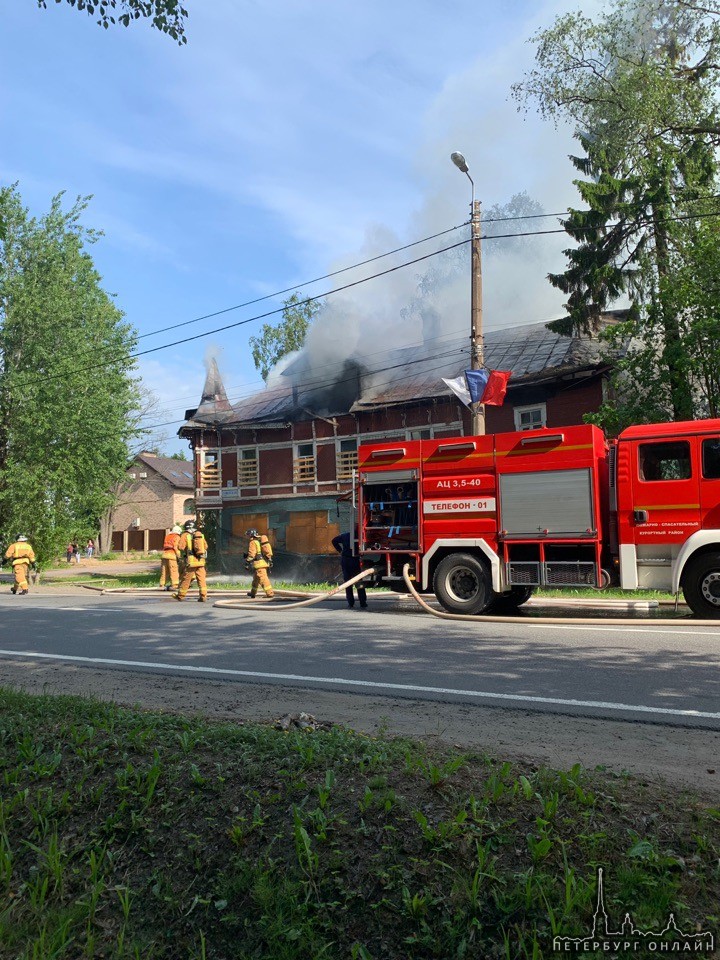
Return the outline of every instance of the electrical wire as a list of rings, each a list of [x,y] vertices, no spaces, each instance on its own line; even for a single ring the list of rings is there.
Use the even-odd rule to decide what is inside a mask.
[[[281,313],[285,310],[285,306],[201,333],[145,350],[127,353],[96,362],[89,366],[77,369],[77,373],[85,372],[115,363],[128,362],[147,355],[197,340]],[[470,243],[471,239],[467,239],[369,276],[298,301],[297,306],[302,306],[408,267]],[[483,236],[483,240],[494,240],[567,233],[563,227],[551,230],[535,231]],[[702,214],[692,214],[667,218],[656,222],[664,223],[720,217],[720,212]],[[19,381],[18,387],[30,386],[65,377],[66,373]],[[653,221],[646,221],[638,227],[650,225]],[[599,227],[593,226],[584,229],[595,231]]]
[[[266,295],[196,317],[189,320],[177,323],[138,335],[133,338],[135,342],[162,333],[175,330],[261,302],[273,299],[286,293],[300,289],[318,282],[353,270],[446,235],[468,226],[470,221],[465,222],[367,259],[347,266],[310,280],[304,281]],[[93,352],[91,347],[80,351],[64,360],[80,358]],[[319,299],[321,297],[309,298],[302,303],[307,303],[314,299]],[[284,305],[280,310],[286,309]],[[109,359],[108,363],[115,361]],[[213,332],[209,331],[207,336]]]
[[[180,339],[163,345],[132,353],[126,353],[74,371],[80,373],[98,369],[98,365],[102,366],[129,361],[176,346],[191,342],[281,313],[285,310],[285,306],[201,333]],[[302,306],[323,298],[355,287],[370,280],[388,275],[448,251],[470,243],[470,237],[452,245],[392,267],[380,272],[326,291],[297,302],[297,306]],[[42,377],[17,382],[17,387],[23,387],[65,377],[66,373],[46,375]]]
[[[469,221],[460,224],[424,238],[337,270],[274,292],[236,305],[225,308],[176,324],[139,335],[136,339],[139,340],[165,332],[174,330],[268,300],[313,284],[353,270],[446,235],[469,225]]]

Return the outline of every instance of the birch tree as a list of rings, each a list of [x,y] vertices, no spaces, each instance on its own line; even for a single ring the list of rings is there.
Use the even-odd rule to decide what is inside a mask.
[[[617,0],[594,21],[578,13],[565,14],[532,39],[536,46],[536,66],[513,90],[523,107],[535,106],[549,120],[571,124],[582,151],[570,160],[585,178],[574,180],[585,207],[572,210],[563,225],[576,245],[565,251],[569,265],[564,272],[550,275],[549,281],[568,295],[568,320],[552,325],[561,333],[596,331],[601,313],[621,298],[631,306],[629,322],[609,334],[616,344],[622,333],[624,354],[620,397],[635,392],[615,426],[644,410],[644,419],[688,419],[709,408],[704,386],[717,380],[713,371],[720,363],[713,335],[697,339],[695,325],[701,317],[705,329],[718,322],[720,299],[693,282],[698,270],[706,270],[693,243],[705,220],[717,214],[717,147],[720,142],[720,115],[718,109],[718,66],[720,62],[720,2],[710,0],[702,6],[683,0]],[[676,284],[679,274],[685,278],[682,297]],[[704,365],[708,376],[697,376]]]
[[[138,387],[130,357],[136,335],[103,287],[87,248],[99,237],[80,222],[88,201],[80,199],[65,209],[60,195],[53,200],[48,213],[38,219],[28,214],[15,187],[0,189],[0,536],[6,541],[21,531],[30,537],[44,563],[53,557],[68,540],[94,534],[128,463],[130,442],[138,427],[132,415],[138,406]]]

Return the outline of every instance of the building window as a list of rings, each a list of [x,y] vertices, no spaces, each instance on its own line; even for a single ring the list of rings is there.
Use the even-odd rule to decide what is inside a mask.
[[[219,455],[218,451],[209,450],[201,452],[200,485],[201,489],[215,488],[220,486],[220,472]]]
[[[316,477],[316,469],[314,443],[306,443],[298,444],[295,449],[295,457],[293,463],[293,483],[299,483],[315,482]]]
[[[425,428],[411,429],[407,431],[407,440],[427,440],[432,439],[433,434],[432,427]]]
[[[242,449],[238,452],[238,486],[256,486],[258,482],[258,465],[257,448],[253,447],[254,448]]]
[[[129,478],[135,480],[136,478],[136,473],[134,472],[132,472],[128,474]]]
[[[183,502],[183,515],[188,516],[194,516],[196,512],[195,501],[191,497]]]
[[[528,406],[514,407],[514,413],[515,427],[517,431],[529,431],[543,428],[547,426],[546,407],[546,403],[536,404],[537,405]]]
[[[356,471],[358,466],[357,439],[339,440],[336,459],[336,475],[338,480],[347,480],[352,479],[353,471]]]

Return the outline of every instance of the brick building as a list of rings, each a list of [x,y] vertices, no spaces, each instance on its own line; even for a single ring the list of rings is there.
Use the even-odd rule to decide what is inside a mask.
[[[161,550],[164,537],[174,523],[195,519],[195,483],[191,463],[142,452],[128,470],[126,483],[123,487],[119,501],[112,513],[112,550],[121,552]]]
[[[246,529],[253,526],[268,533],[276,553],[276,571],[314,579],[338,572],[330,540],[352,523],[349,497],[359,442],[452,437],[470,433],[470,412],[441,380],[456,378],[469,366],[467,347],[439,354],[427,343],[388,353],[381,369],[370,372],[351,358],[332,368],[313,369],[302,353],[284,372],[280,383],[236,404],[230,404],[214,361],[210,366],[199,407],[186,413],[186,423],[178,432],[193,445],[197,510],[216,514],[220,563],[229,573],[242,569]],[[550,331],[544,323],[490,332],[485,337],[485,363],[492,369],[513,371],[504,406],[486,408],[486,432],[525,430],[582,423],[583,414],[599,410],[610,369],[597,338],[563,336]]]

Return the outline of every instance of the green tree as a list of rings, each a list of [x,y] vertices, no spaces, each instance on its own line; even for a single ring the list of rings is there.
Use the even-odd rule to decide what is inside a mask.
[[[118,24],[127,27],[134,21],[140,19],[149,19],[153,27],[169,36],[180,44],[185,44],[187,40],[185,34],[185,23],[188,13],[178,0],[64,0],[72,6],[93,16],[98,16],[97,23],[107,29],[112,25]],[[47,9],[47,0],[37,0],[38,8]],[[57,4],[63,0],[54,0]]]
[[[316,301],[304,299],[294,292],[284,303],[281,321],[277,325],[264,324],[259,337],[251,337],[249,341],[255,366],[261,373],[266,382],[272,368],[282,357],[302,347],[309,327],[322,305]]]
[[[86,249],[98,236],[79,222],[88,200],[78,199],[68,210],[63,209],[61,196],[55,197],[47,214],[38,220],[30,216],[15,187],[0,189],[0,209],[4,235],[0,247],[0,537],[6,541],[20,531],[30,536],[44,563],[53,557],[68,539],[94,534],[112,498],[112,489],[122,480],[129,458],[129,443],[138,430],[139,391],[130,357],[136,335],[100,284],[100,278]]]
[[[544,117],[571,122],[585,155],[571,158],[576,168],[591,179],[574,181],[588,209],[572,211],[563,226],[578,245],[567,250],[568,266],[563,273],[550,275],[549,281],[568,295],[568,319],[552,325],[561,333],[597,330],[600,314],[622,295],[632,304],[628,322],[608,334],[617,349],[619,336],[625,336],[618,386],[636,395],[623,412],[607,407],[608,424],[635,417],[644,409],[644,419],[693,417],[706,402],[692,373],[698,361],[693,318],[700,303],[681,302],[674,284],[678,270],[686,274],[694,260],[691,239],[715,194],[717,175],[715,151],[720,138],[715,64],[720,48],[720,4],[712,0],[702,8],[682,0],[617,0],[595,22],[577,13],[558,17],[552,27],[535,35],[537,67],[513,90],[522,104],[536,103]],[[704,358],[717,365],[720,358]]]

